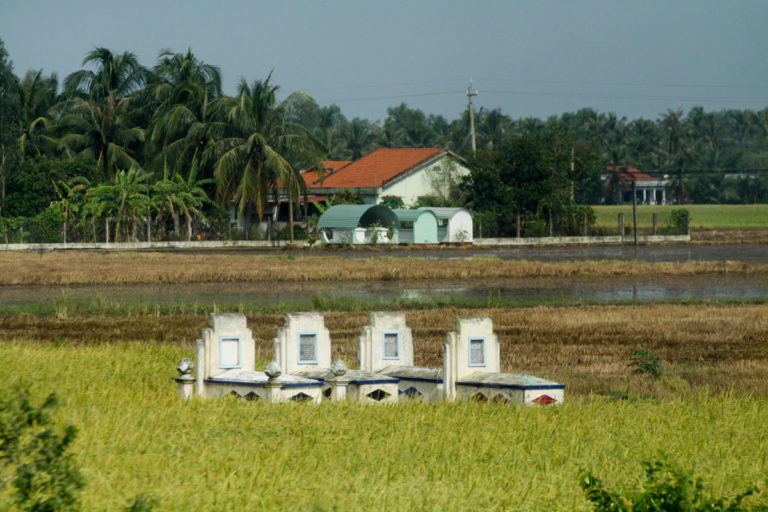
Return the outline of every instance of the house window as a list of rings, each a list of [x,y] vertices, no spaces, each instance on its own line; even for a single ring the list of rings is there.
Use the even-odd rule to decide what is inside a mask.
[[[241,355],[241,341],[239,337],[221,337],[219,341],[220,349],[220,356],[219,365],[221,369],[242,368]]]
[[[485,339],[483,338],[471,338],[469,341],[469,366],[486,366]]]
[[[383,359],[399,359],[399,332],[385,332],[383,338]]]
[[[300,333],[298,340],[298,364],[317,364],[317,333]]]

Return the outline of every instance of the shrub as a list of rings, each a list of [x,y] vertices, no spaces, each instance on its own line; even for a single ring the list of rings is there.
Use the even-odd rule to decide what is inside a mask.
[[[672,209],[670,214],[661,230],[661,234],[676,235],[687,234],[689,222],[689,210],[685,209]]]
[[[663,366],[658,358],[647,350],[634,350],[628,357],[630,362],[627,366],[633,369],[633,374],[649,375],[655,379],[660,377],[663,373]]]
[[[84,484],[84,480],[68,450],[75,438],[76,430],[71,424],[60,429],[52,425],[49,413],[58,403],[55,394],[49,395],[41,405],[35,405],[24,391],[16,393],[15,397],[8,399],[0,397],[0,462],[0,502],[2,510],[9,510],[10,506],[4,487],[6,482],[12,482],[11,500],[20,510],[40,512],[77,510],[78,495]]]
[[[640,490],[629,490],[621,492],[607,490],[602,481],[588,472],[581,475],[580,484],[586,495],[587,500],[592,503],[596,512],[638,512],[642,511],[675,512],[717,512],[767,511],[768,507],[764,505],[746,505],[742,503],[745,498],[757,493],[756,487],[749,487],[743,492],[732,498],[711,498],[703,496],[704,485],[701,479],[694,480],[689,474],[680,468],[665,461],[643,461],[646,481]]]

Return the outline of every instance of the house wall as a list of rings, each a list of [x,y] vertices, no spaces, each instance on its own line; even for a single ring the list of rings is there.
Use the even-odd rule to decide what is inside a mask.
[[[467,211],[458,211],[448,222],[446,237],[441,241],[450,242],[473,242],[473,224],[471,214]]]
[[[440,176],[448,173],[443,169],[451,168],[450,174],[454,177],[467,176],[470,170],[447,155],[439,159],[382,189],[377,199],[377,203],[382,196],[396,196],[401,197],[407,207],[414,205],[419,196],[436,195],[447,196],[450,184],[447,179],[440,183]],[[434,185],[443,186],[442,190],[437,189]]]
[[[398,243],[399,238],[397,229],[393,231],[392,241],[388,235],[388,229],[383,227],[375,228],[368,228],[358,227],[353,229],[335,228],[324,228],[322,231],[322,240],[326,243],[330,243],[339,244],[343,243],[352,244],[361,244],[372,243],[371,237],[375,229],[378,232],[377,243]],[[330,230],[331,236],[327,236]]]
[[[436,217],[430,212],[423,212],[413,224],[413,232],[412,243],[438,243],[438,229]]]

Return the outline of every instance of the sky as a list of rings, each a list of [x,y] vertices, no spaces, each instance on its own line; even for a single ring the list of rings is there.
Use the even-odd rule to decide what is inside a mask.
[[[759,110],[768,107],[768,0],[618,0],[388,1],[349,0],[219,1],[3,0],[0,4],[0,33],[18,76],[32,68],[57,73],[60,79],[81,68],[84,55],[95,47],[134,52],[145,66],[154,66],[159,50],[192,51],[198,58],[221,69],[225,94],[233,94],[241,76],[249,82],[271,75],[283,95],[302,89],[322,105],[337,104],[347,118],[360,117],[383,122],[387,108],[404,102],[429,114],[441,114],[451,121],[467,108],[467,87],[472,81],[475,109],[498,109],[514,118],[558,115],[586,107],[627,117],[656,119],[669,108],[687,111],[698,104],[710,112],[727,108]]]

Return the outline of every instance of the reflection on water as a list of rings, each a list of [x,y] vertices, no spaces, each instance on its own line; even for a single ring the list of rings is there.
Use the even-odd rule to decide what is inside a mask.
[[[540,303],[578,303],[674,301],[690,299],[700,301],[768,299],[768,274],[746,275],[704,275],[645,278],[624,277],[610,278],[536,278],[514,279],[480,285],[472,281],[440,281],[435,288],[428,282],[353,282],[331,283],[267,283],[152,285],[63,287],[0,287],[0,306],[5,308],[52,303],[62,298],[97,305],[145,304],[159,306],[173,304],[279,306],[303,308],[320,307],[329,300],[368,303],[417,302],[505,305]]]

